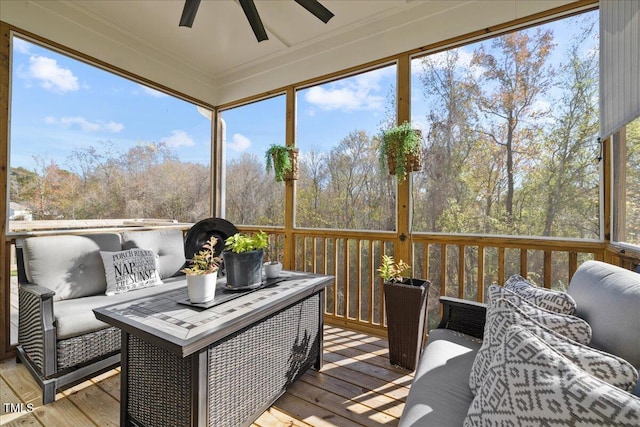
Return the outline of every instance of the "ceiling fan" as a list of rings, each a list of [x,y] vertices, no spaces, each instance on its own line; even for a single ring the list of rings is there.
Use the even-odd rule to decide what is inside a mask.
[[[254,0],[237,0],[240,4],[251,27],[258,41],[269,40],[255,5]],[[323,22],[326,23],[335,15],[316,0],[294,0],[296,2]],[[192,27],[201,0],[185,0],[185,4],[179,25],[180,26]]]

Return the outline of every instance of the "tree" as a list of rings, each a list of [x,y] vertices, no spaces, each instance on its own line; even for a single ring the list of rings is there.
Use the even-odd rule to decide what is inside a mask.
[[[482,70],[480,79],[475,84],[478,110],[485,116],[479,132],[488,137],[490,141],[504,148],[506,159],[507,190],[504,202],[507,223],[513,224],[515,184],[515,170],[520,167],[515,155],[526,150],[530,151],[535,148],[533,136],[537,134],[537,124],[546,112],[536,108],[535,101],[551,87],[554,71],[547,61],[553,47],[553,36],[550,30],[543,31],[538,29],[534,31],[518,31],[493,39],[492,44],[492,52],[487,52],[483,45],[474,51],[472,65],[478,67]]]

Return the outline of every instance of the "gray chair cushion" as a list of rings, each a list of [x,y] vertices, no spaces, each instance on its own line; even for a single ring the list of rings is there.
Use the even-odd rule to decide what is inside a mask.
[[[119,251],[121,247],[119,234],[114,233],[87,235],[71,235],[36,237],[25,239],[23,250],[27,280],[31,283],[46,287],[55,292],[54,301],[64,300],[100,294],[104,294],[106,287],[105,271],[99,251]]]
[[[73,337],[81,335],[108,327],[109,325],[101,321],[97,320],[92,310],[98,308],[108,305],[136,299],[155,294],[172,290],[181,287],[185,287],[185,299],[187,295],[186,286],[186,278],[183,276],[165,280],[165,284],[154,287],[145,288],[111,296],[101,295],[90,296],[88,297],[57,302],[54,308],[54,313],[56,320],[56,335],[59,340]]]
[[[403,412],[399,427],[416,426],[424,427],[428,426],[441,427],[453,426],[460,427],[474,398],[469,387],[469,375],[475,356],[483,341],[455,331],[444,329],[436,329],[430,331],[427,345],[420,359]]]
[[[592,335],[591,346],[616,355],[628,361],[638,369],[640,368],[640,274],[618,267],[598,261],[587,261],[580,266],[572,278],[567,292],[576,300],[577,310],[575,315],[584,319],[589,323],[592,329]]]
[[[158,256],[158,270],[161,279],[174,276],[179,273],[185,262],[184,243],[182,231],[178,229],[167,229],[165,230],[141,231],[128,231],[122,233],[122,249],[140,248],[144,249],[151,250]]]

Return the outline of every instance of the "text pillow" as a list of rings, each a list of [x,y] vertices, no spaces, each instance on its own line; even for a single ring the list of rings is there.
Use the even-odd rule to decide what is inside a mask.
[[[107,285],[105,295],[112,295],[129,291],[163,284],[158,274],[155,255],[153,251],[137,248],[116,252],[100,252],[104,265]]]
[[[534,308],[519,308],[503,297],[490,303],[487,307],[486,319],[483,342],[475,357],[469,379],[470,390],[475,394],[485,378],[495,350],[503,341],[508,328],[513,325],[522,325],[532,328],[538,325],[542,325],[581,344],[589,344],[580,340],[583,335],[579,332],[585,330],[589,327],[584,320],[573,316],[563,316]]]
[[[568,294],[564,292],[554,291],[536,286],[521,276],[516,274],[510,277],[504,284],[504,288],[509,290],[517,294],[525,299],[529,302],[547,310],[571,315],[575,314],[576,306],[575,300]]]
[[[589,374],[560,354],[543,341],[522,327],[512,325],[505,335],[505,339],[497,349],[486,379],[473,400],[463,424],[464,427],[487,426],[539,426],[543,425],[590,426],[640,426],[640,399]]]

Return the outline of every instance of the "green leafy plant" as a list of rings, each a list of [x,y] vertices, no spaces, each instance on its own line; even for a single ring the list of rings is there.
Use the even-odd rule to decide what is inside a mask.
[[[287,178],[287,174],[290,173],[294,170],[294,152],[298,150],[293,147],[272,144],[266,152],[265,155],[265,164],[266,172],[269,173],[273,168],[276,182],[282,182]]]
[[[420,169],[421,145],[421,132],[413,128],[406,120],[403,124],[382,131],[380,138],[380,146],[378,152],[380,164],[383,170],[389,170],[389,173],[396,175],[399,180],[405,180],[408,172]],[[411,170],[406,170],[408,165]]]
[[[229,237],[225,241],[225,250],[235,253],[243,253],[255,250],[264,249],[268,247],[268,235],[264,232],[261,231],[251,235],[249,234],[237,233]]]
[[[379,272],[379,276],[387,283],[397,283],[403,281],[403,276],[411,270],[410,266],[401,260],[397,264],[393,257],[387,255],[383,255],[381,264],[377,271]]]
[[[183,269],[181,271],[188,275],[203,275],[213,273],[218,271],[221,261],[220,257],[215,257],[215,246],[217,242],[216,238],[212,236],[202,247],[198,253],[194,254],[193,259],[189,260],[190,266]]]

